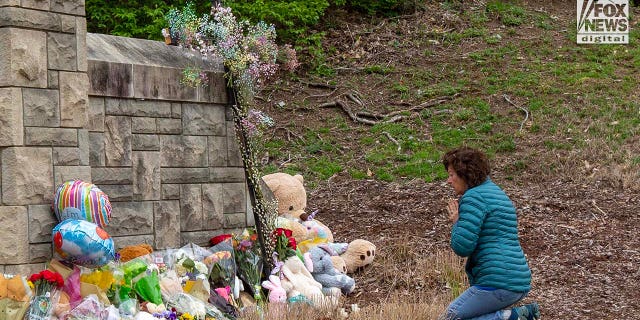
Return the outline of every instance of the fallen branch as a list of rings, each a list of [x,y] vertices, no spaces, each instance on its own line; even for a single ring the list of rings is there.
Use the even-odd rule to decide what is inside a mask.
[[[334,85],[332,85],[321,83],[315,83],[311,82],[301,81],[301,83],[308,85],[306,86],[322,88],[334,89],[338,88]]]
[[[339,100],[334,101],[326,103],[320,105],[319,108],[335,107],[339,107],[355,122],[363,123],[366,124],[373,125],[377,124],[377,121],[374,121],[366,119],[361,118],[355,115],[348,107],[345,103]]]
[[[336,87],[332,92],[325,94],[311,95],[307,96],[302,100],[303,102],[310,98],[318,98],[330,96],[334,94],[338,89]]]
[[[503,94],[503,98],[509,103],[517,108],[518,108],[524,112],[525,113],[525,117],[521,123],[520,124],[519,131],[522,131],[524,125],[527,121],[529,117],[529,111],[525,108],[521,106],[517,105],[509,99],[509,97],[505,94]]]
[[[355,122],[371,125],[375,125],[381,123],[392,123],[400,121],[406,118],[407,116],[401,113],[412,113],[441,104],[458,96],[460,94],[455,94],[455,95],[433,99],[407,109],[395,111],[384,115],[363,111],[352,112],[348,107],[344,101],[337,100],[319,105],[318,108],[339,107]],[[344,95],[350,100],[362,107],[365,107],[362,101],[358,96],[357,92],[351,92]],[[448,109],[434,111],[434,114],[446,113],[450,113],[452,111]]]
[[[460,95],[459,93],[458,93],[451,96],[443,97],[438,98],[427,101],[420,104],[407,109],[395,111],[388,114],[385,116],[388,117],[393,116],[401,113],[410,112],[415,112],[441,104],[454,98]]]

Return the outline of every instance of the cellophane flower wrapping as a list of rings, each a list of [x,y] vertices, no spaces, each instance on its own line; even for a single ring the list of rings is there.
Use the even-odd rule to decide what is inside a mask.
[[[109,314],[109,310],[100,302],[97,296],[93,295],[88,295],[90,296],[85,297],[79,305],[72,309],[66,317],[65,320],[100,320],[105,319],[108,314]]]
[[[260,248],[257,240],[258,236],[254,229],[245,229],[241,235],[234,237],[234,249],[235,259],[239,276],[244,282],[248,284],[250,290],[253,295],[255,300],[259,303],[263,301],[263,297],[261,283],[263,264],[262,258],[260,254]]]
[[[219,288],[223,288],[227,286],[231,287],[233,289],[235,288],[236,266],[233,247],[231,241],[223,241],[210,248],[210,251],[214,253],[205,259],[211,265],[209,273],[209,280],[212,289]]]
[[[157,273],[157,271],[153,271],[148,273],[144,276],[137,280],[134,285],[134,289],[140,298],[145,301],[151,302],[158,305],[163,303],[161,295],[161,290]]]
[[[171,299],[167,301],[167,308],[171,309],[174,308],[177,312],[181,313],[185,313],[187,312],[199,318],[200,319],[204,319],[207,312],[206,303],[186,293],[181,293],[174,295]]]
[[[29,309],[25,318],[29,320],[48,320],[53,312],[53,307],[57,304],[60,292],[64,282],[63,278],[59,273],[48,270],[44,270],[40,272],[33,274],[29,277],[29,281],[33,284],[33,290],[34,294],[31,299]]]

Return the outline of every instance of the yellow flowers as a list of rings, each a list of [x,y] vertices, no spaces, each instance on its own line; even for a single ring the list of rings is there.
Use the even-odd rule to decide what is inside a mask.
[[[93,284],[105,291],[111,287],[111,285],[114,281],[113,273],[110,271],[106,271],[96,270],[88,274],[81,274],[81,282]]]
[[[179,319],[182,320],[194,320],[194,315],[193,317],[190,313],[186,312],[179,316]]]

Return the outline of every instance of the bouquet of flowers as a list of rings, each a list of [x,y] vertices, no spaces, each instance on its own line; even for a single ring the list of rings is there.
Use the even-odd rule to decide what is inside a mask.
[[[235,287],[236,266],[235,264],[233,250],[231,243],[224,241],[211,248],[214,253],[205,259],[206,263],[211,265],[211,269],[209,273],[209,281],[212,288],[222,288],[228,286]]]
[[[257,241],[258,236],[254,229],[245,229],[241,235],[234,238],[234,248],[235,258],[240,278],[247,283],[254,296],[254,299],[258,302],[262,301],[261,286],[262,270],[263,262],[261,258]]]
[[[65,282],[59,273],[48,270],[44,270],[40,272],[33,274],[29,277],[29,280],[33,286],[34,295],[32,298],[29,310],[26,317],[30,320],[42,320],[49,319],[53,311],[53,307],[57,302],[59,295],[59,291]]]
[[[295,239],[292,235],[292,230],[282,228],[278,228],[274,231],[273,236],[275,239],[275,246],[274,255],[277,255],[277,260],[281,261],[285,261],[289,257],[297,255],[297,244]]]

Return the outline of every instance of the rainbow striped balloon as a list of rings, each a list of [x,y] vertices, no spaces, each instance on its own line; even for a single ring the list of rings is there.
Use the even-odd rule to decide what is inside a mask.
[[[89,221],[103,228],[108,224],[111,217],[111,205],[107,195],[96,186],[91,183],[84,182],[80,180],[71,180],[61,184],[57,188],[53,206],[56,216],[60,222],[69,219],[77,219]]]

